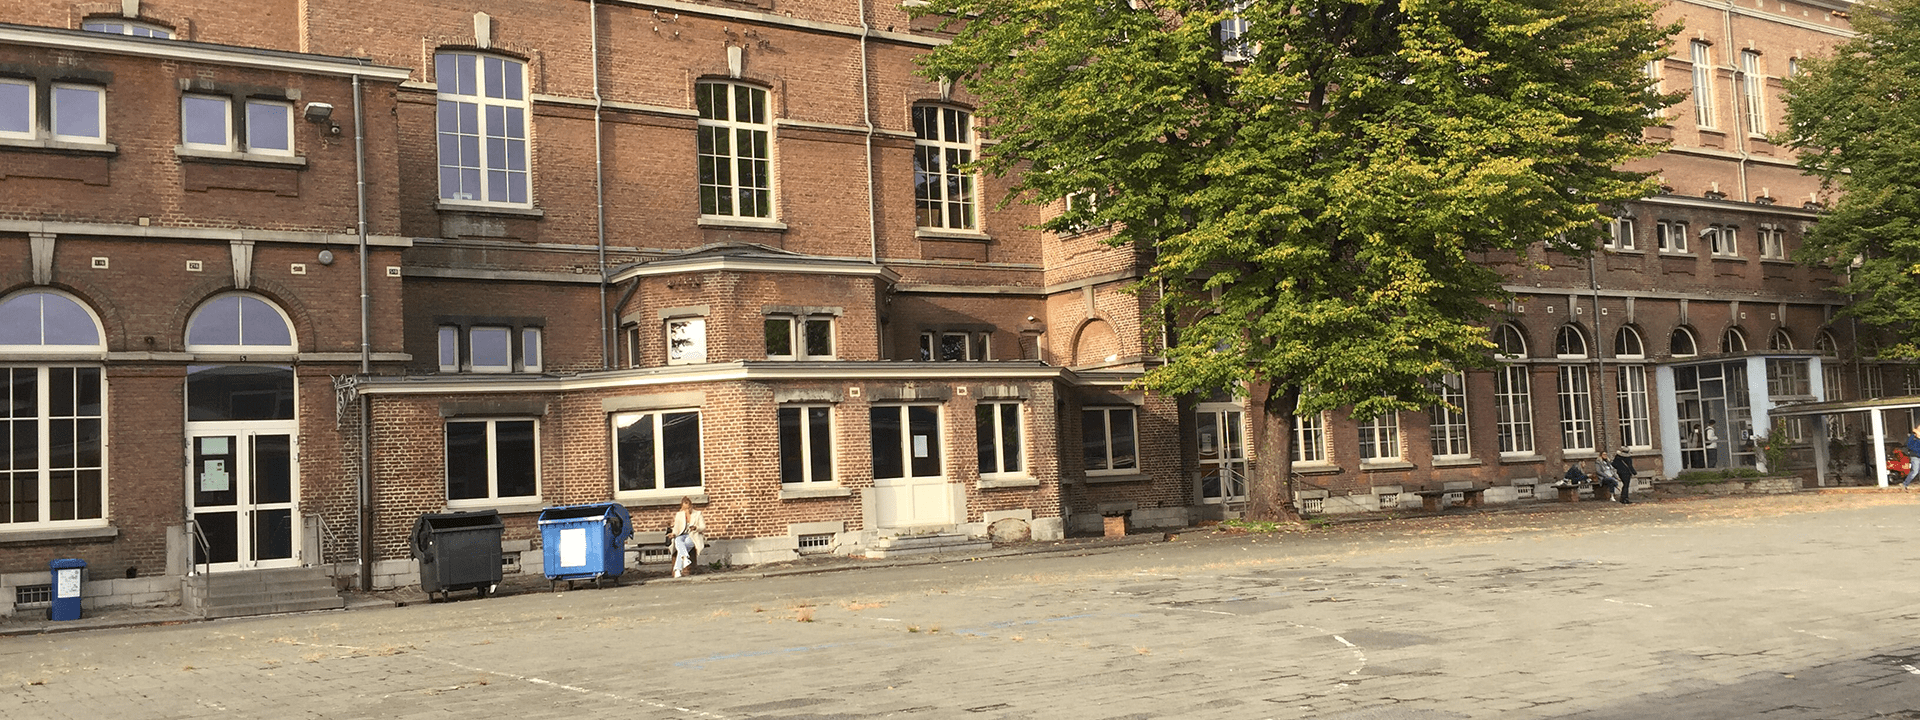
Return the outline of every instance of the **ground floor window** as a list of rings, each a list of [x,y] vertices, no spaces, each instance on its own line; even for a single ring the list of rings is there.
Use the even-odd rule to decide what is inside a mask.
[[[833,481],[832,462],[831,408],[826,406],[787,406],[778,409],[781,478],[783,483],[827,483]]]
[[[1443,376],[1436,390],[1443,402],[1433,407],[1430,413],[1430,427],[1433,457],[1445,457],[1461,457],[1470,455],[1466,409],[1465,379],[1463,373],[1450,373]]]
[[[0,526],[13,527],[28,524],[98,521],[104,518],[106,487],[103,465],[102,370],[88,367],[0,367],[0,461]]]
[[[1363,462],[1401,460],[1401,454],[1398,435],[1397,413],[1387,413],[1358,423],[1359,456]]]
[[[976,441],[978,453],[979,471],[982,476],[1015,474],[1023,472],[1021,402],[981,402],[976,405]]]
[[[1591,395],[1588,370],[1585,366],[1563,365],[1558,369],[1558,387],[1563,449],[1590,450],[1595,448],[1592,416]]]
[[[1618,378],[1617,397],[1619,409],[1620,441],[1624,448],[1651,448],[1651,426],[1645,367],[1636,365],[1628,365],[1618,368]]]
[[[872,464],[874,477],[878,479],[917,477],[941,477],[943,472],[940,445],[940,426],[939,407],[931,405],[874,405],[870,409]]]
[[[1535,450],[1531,418],[1529,365],[1502,365],[1495,372],[1496,425],[1500,454],[1532,454]]]
[[[1292,461],[1299,463],[1310,463],[1325,462],[1327,458],[1324,437],[1324,424],[1322,414],[1317,412],[1308,414],[1297,414],[1294,418],[1294,436],[1291,449]]]
[[[538,458],[535,420],[530,419],[450,420],[446,425],[446,483],[449,502],[530,498],[538,496]]]
[[[700,415],[696,410],[618,413],[612,416],[616,482],[616,491],[622,493],[702,488]]]
[[[1114,472],[1138,469],[1136,421],[1136,409],[1129,407],[1084,408],[1082,415],[1082,438],[1085,470],[1090,473]]]

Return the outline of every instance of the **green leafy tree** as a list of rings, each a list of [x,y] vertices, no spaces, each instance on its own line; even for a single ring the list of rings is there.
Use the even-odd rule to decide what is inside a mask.
[[[1150,290],[1160,316],[1173,317],[1166,363],[1144,377],[1147,387],[1174,395],[1232,389],[1255,394],[1266,416],[1249,489],[1249,518],[1266,521],[1286,516],[1293,416],[1350,405],[1356,418],[1429,407],[1439,401],[1431,385],[1442,373],[1487,362],[1485,314],[1504,294],[1489,258],[1525,255],[1546,237],[1564,252],[1588,252],[1600,236],[1600,205],[1651,194],[1651,180],[1616,166],[1656,151],[1641,139],[1652,110],[1672,102],[1653,91],[1642,69],[1665,52],[1670,28],[1655,26],[1652,6],[1640,0],[1468,0],[1456,2],[1354,0],[1230,3],[1219,0],[931,0],[922,11],[961,19],[954,41],[922,58],[924,75],[961,81],[980,100],[977,114],[993,140],[979,161],[988,171],[1017,176],[1012,197],[1041,204],[1081,191],[1101,195],[1049,223],[1056,229],[1111,222],[1115,244],[1148,251],[1142,291]],[[1229,43],[1216,30],[1227,19],[1244,19],[1244,33]]]
[[[1805,60],[1800,76],[1788,80],[1786,128],[1776,140],[1796,149],[1800,167],[1840,193],[1838,200],[1806,234],[1796,260],[1846,269],[1857,260],[1839,290],[1853,301],[1845,312],[1892,335],[1893,345],[1880,351],[1883,356],[1920,357],[1920,0],[1893,0],[1860,7],[1854,14],[1857,36],[1836,48],[1830,57]]]

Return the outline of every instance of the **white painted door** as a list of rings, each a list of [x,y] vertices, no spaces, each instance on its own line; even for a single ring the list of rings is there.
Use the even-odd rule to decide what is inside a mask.
[[[951,524],[955,522],[950,489],[944,471],[941,437],[941,408],[937,405],[875,405],[870,408],[877,525],[886,528]]]
[[[1246,502],[1246,459],[1244,437],[1243,413],[1236,407],[1231,409],[1202,407],[1196,414],[1196,445],[1199,459],[1200,495],[1203,503],[1237,505]]]
[[[246,428],[200,429],[189,434],[187,493],[190,515],[202,540],[193,547],[194,564],[206,563],[214,571],[290,567],[298,564],[300,538],[297,528],[297,466],[294,428],[288,423],[252,423]]]

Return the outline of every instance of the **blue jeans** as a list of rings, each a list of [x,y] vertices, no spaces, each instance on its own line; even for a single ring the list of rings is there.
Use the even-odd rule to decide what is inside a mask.
[[[1910,461],[1910,468],[1901,486],[1904,490],[1915,481],[1917,475],[1920,475],[1920,458],[1912,458]]]

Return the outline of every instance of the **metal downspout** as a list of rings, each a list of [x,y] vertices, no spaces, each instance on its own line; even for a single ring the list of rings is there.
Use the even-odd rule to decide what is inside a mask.
[[[1747,78],[1738,56],[1739,51],[1735,44],[1732,21],[1734,4],[1732,0],[1727,0],[1723,13],[1723,19],[1727,50],[1733,81],[1733,95],[1736,105],[1734,133],[1740,158],[1738,162],[1738,184],[1741,202],[1752,202],[1748,186],[1748,164],[1752,156],[1747,133],[1754,128],[1753,119],[1748,113],[1748,100],[1743,86]],[[1743,128],[1742,117],[1746,120]]]
[[[874,139],[876,128],[872,116],[868,46],[871,29],[867,15],[867,0],[856,0],[861,28],[860,49],[861,90],[862,94],[863,120],[865,127],[865,168],[870,250],[871,261],[878,266],[877,222],[874,177]]]
[[[365,133],[364,129],[361,79],[357,74],[353,79],[353,96],[359,281],[360,303],[360,374],[364,376],[371,373],[369,266],[367,203],[365,171]],[[358,515],[358,574],[361,591],[371,590],[372,499],[370,398],[361,394],[358,398],[360,416],[358,439],[360,463],[357,487]]]
[[[1596,380],[1595,385],[1599,390],[1595,399],[1598,411],[1597,416],[1600,424],[1596,431],[1597,450],[1604,452],[1610,448],[1607,440],[1607,412],[1605,356],[1600,319],[1600,296],[1597,280],[1596,259],[1591,253],[1588,258],[1590,289],[1594,312],[1592,326],[1594,330],[1593,355],[1596,360]],[[1616,386],[1616,394],[1621,390]]]
[[[602,369],[611,369],[613,356],[610,311],[607,305],[608,286],[607,275],[607,246],[604,192],[604,177],[602,119],[604,104],[598,67],[597,22],[597,1],[589,0],[590,58],[594,104],[594,118],[595,178],[599,283],[599,306],[602,359]]]

